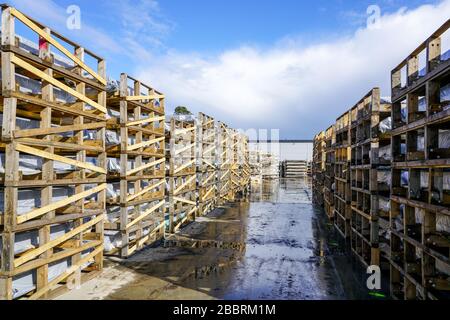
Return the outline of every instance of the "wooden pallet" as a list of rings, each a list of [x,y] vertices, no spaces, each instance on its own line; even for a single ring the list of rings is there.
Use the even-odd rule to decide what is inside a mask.
[[[218,156],[217,151],[217,129],[215,120],[211,117],[199,112],[197,120],[197,175],[198,205],[198,216],[203,216],[213,210],[217,205],[217,197],[218,193],[217,180],[217,160]]]
[[[334,204],[335,199],[334,194],[334,180],[335,168],[334,170],[335,162],[335,149],[334,149],[336,138],[335,129],[334,125],[328,128],[325,132],[325,163],[324,196],[325,211],[330,220],[334,221]]]
[[[392,117],[393,121],[392,140],[392,175],[390,225],[391,230],[391,291],[393,296],[400,299],[450,299],[450,230],[441,222],[450,220],[450,192],[444,184],[450,170],[450,154],[448,146],[443,146],[440,136],[450,129],[450,99],[440,91],[450,84],[450,59],[443,60],[444,54],[441,50],[441,36],[450,32],[450,19],[423,43],[392,71]],[[420,58],[423,54],[426,58],[424,71],[420,71]]]
[[[334,214],[335,218],[334,220],[335,226],[339,233],[345,238],[350,238],[351,232],[350,226],[351,214],[351,208],[350,204],[351,200],[350,177],[350,162],[351,158],[350,137],[350,122],[351,115],[349,111],[347,111],[337,119],[335,126],[336,143],[335,144],[335,175],[334,173],[335,186],[334,201],[335,199]]]
[[[170,120],[170,132],[166,141],[170,147],[168,160],[169,164],[169,170],[167,175],[168,181],[168,212],[169,218],[168,233],[174,233],[186,223],[194,220],[197,213],[198,207],[196,191],[197,189],[196,178],[196,124],[194,119],[189,116],[182,116],[174,115]]]
[[[0,276],[0,299],[28,298],[33,299],[46,298],[57,290],[90,276],[103,268],[103,229],[106,188],[106,154],[104,146],[106,121],[105,62],[102,58],[7,5],[2,5],[2,94],[1,98],[2,132],[0,149],[4,156],[5,173],[0,178],[4,206],[0,215],[0,229],[2,241]],[[28,42],[16,32],[19,21],[22,29],[39,36],[39,44]],[[22,206],[23,194],[33,194],[34,206]],[[27,169],[26,158],[34,163],[32,172]],[[19,248],[20,244],[18,239],[25,239],[26,247]],[[26,84],[33,86],[30,91]]]
[[[381,265],[380,254],[383,253],[383,266],[387,265],[389,257],[389,252],[387,236],[389,223],[389,210],[380,208],[380,201],[388,202],[389,192],[390,158],[381,156],[381,150],[389,148],[390,144],[390,134],[381,128],[391,114],[391,104],[381,100],[379,88],[374,88],[365,95],[351,110],[351,207],[352,229],[352,249],[365,265]],[[380,229],[384,229],[385,238],[379,236]],[[380,249],[380,240],[382,244],[382,253]]]
[[[125,258],[142,249],[157,240],[162,238],[164,231],[165,181],[165,139],[164,124],[165,120],[164,95],[147,85],[123,73],[116,89],[109,93],[107,105],[110,118],[107,123],[107,135],[109,139],[107,143],[108,165],[108,196],[107,203],[108,221],[105,225],[109,246],[104,252],[109,255],[116,255]]]

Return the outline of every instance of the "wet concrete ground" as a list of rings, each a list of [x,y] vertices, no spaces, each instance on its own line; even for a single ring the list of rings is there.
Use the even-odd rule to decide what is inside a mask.
[[[252,192],[250,201],[232,204],[192,223],[164,245],[143,250],[127,260],[109,263],[100,278],[83,285],[81,289],[67,294],[61,299],[291,299],[295,300],[312,299],[369,299],[370,295],[365,285],[367,277],[357,262],[353,261],[339,243],[339,238],[321,210],[312,206],[310,181],[305,180],[269,180]]]

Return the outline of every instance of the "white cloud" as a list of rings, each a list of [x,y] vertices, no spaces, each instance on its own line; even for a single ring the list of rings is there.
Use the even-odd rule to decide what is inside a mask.
[[[245,46],[226,51],[218,55],[209,56],[198,53],[183,53],[172,51],[163,56],[155,57],[144,65],[137,66],[136,73],[138,77],[147,81],[165,93],[171,106],[180,104],[189,106],[193,111],[204,111],[236,127],[247,128],[280,128],[282,138],[311,138],[318,131],[326,128],[341,114],[355,103],[374,86],[381,86],[383,96],[390,96],[390,71],[437,28],[450,17],[450,0],[446,0],[436,5],[426,5],[410,10],[403,9],[391,14],[382,15],[380,29],[360,29],[350,36],[343,36],[332,41],[305,46],[295,40],[288,41],[284,39],[268,49]]]

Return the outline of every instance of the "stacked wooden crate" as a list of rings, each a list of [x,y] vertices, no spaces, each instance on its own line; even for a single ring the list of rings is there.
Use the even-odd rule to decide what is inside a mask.
[[[1,150],[2,156],[0,227],[1,238],[0,285],[0,299],[31,298],[47,298],[94,276],[103,268],[103,230],[106,188],[106,167],[105,134],[106,120],[105,61],[95,54],[23,14],[9,5],[2,5],[2,58],[1,62],[2,82],[1,110],[2,120]],[[39,44],[27,40],[15,32],[20,29],[27,34],[36,34],[39,38]]]
[[[230,130],[227,125],[222,122],[218,122],[217,126],[218,134],[217,145],[218,155],[218,159],[217,163],[218,167],[218,174],[219,202],[221,205],[232,200],[231,176],[232,156],[232,139]]]
[[[334,178],[335,170],[335,144],[336,140],[335,129],[334,125],[328,128],[325,132],[325,163],[324,186],[324,205],[325,211],[330,220],[334,221],[334,198],[335,182]]]
[[[240,133],[240,161],[241,170],[240,185],[240,189],[241,195],[246,199],[250,192],[250,186],[251,182],[250,179],[251,173],[250,158],[249,143],[249,139],[247,135]]]
[[[165,120],[164,105],[164,95],[147,85],[123,73],[117,86],[111,85],[107,103],[109,118],[107,124],[106,140],[108,159],[108,166],[107,221],[105,225],[105,253],[112,255],[118,255],[125,258],[149,244],[162,237],[164,233],[165,177],[165,141],[164,124]]]
[[[180,227],[189,222],[194,220],[198,209],[197,205],[196,160],[196,122],[193,116],[187,115],[173,115],[170,120],[170,129],[166,139],[169,146],[168,161],[168,171],[166,176],[168,181],[168,190],[167,194],[168,198],[168,233],[175,233]]]
[[[337,230],[344,238],[350,238],[351,203],[350,167],[351,153],[350,141],[351,119],[350,121],[351,115],[349,111],[347,111],[336,120],[335,129],[336,142],[335,145],[335,158],[334,177],[335,181],[334,196],[334,204],[335,218],[334,222]]]
[[[374,88],[361,99],[351,110],[352,129],[351,134],[351,176],[352,204],[351,208],[352,226],[352,250],[366,266],[371,265],[380,265],[380,246],[383,250],[384,265],[388,262],[389,256],[388,236],[390,177],[390,123],[391,107],[390,103],[381,100],[379,88]]]
[[[450,53],[442,51],[442,38],[449,38],[450,19],[414,51],[392,71],[392,175],[390,225],[391,229],[391,292],[393,297],[401,299],[450,299],[450,133]]]
[[[312,176],[313,182],[312,181],[313,195],[313,202],[318,205],[322,206],[324,203],[324,183],[325,161],[325,157],[326,155],[324,151],[325,147],[325,133],[326,132],[322,131],[314,137],[313,148]]]
[[[218,179],[217,174],[217,161],[218,157],[217,146],[217,127],[214,118],[213,118],[202,113],[199,113],[197,120],[197,173],[198,211],[198,215],[201,216],[205,215],[216,207],[218,191],[217,183]]]
[[[229,129],[231,142],[231,151],[230,178],[231,196],[231,200],[234,201],[238,195],[240,191],[241,187],[241,181],[240,183],[242,173],[241,160],[241,142],[240,135],[238,131],[234,129]]]

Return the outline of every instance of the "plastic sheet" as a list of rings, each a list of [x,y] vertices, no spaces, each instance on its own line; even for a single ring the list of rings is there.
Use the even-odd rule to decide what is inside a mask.
[[[378,151],[379,155],[378,153],[379,158],[384,160],[389,161],[391,160],[391,145],[385,145],[387,146],[380,147]]]
[[[446,102],[450,102],[450,83],[441,88],[440,93],[440,101],[441,103]]]
[[[379,209],[384,211],[385,212],[390,212],[390,200],[380,197],[378,201],[378,205]]]
[[[379,123],[379,129],[381,133],[385,133],[390,131],[392,128],[392,117],[387,117]]]
[[[383,171],[379,170],[381,171],[377,171],[377,179],[378,183],[384,184],[388,186],[392,185],[391,184],[391,172],[389,171]]]

